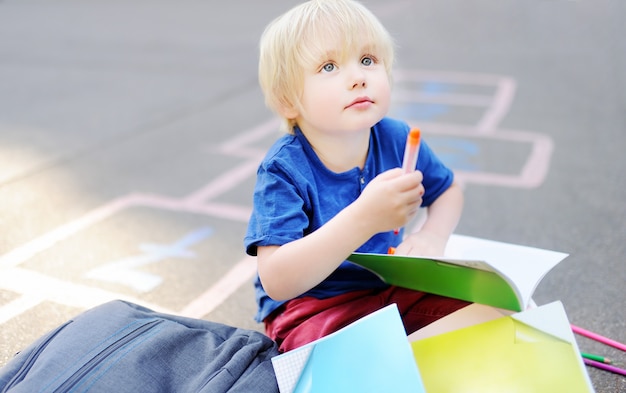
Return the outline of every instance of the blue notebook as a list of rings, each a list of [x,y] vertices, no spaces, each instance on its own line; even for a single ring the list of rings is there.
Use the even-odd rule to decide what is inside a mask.
[[[425,392],[419,372],[396,305],[393,304],[364,317],[334,333],[301,347],[272,358],[273,365],[281,393],[307,393],[358,392],[362,393],[373,392],[416,393]]]

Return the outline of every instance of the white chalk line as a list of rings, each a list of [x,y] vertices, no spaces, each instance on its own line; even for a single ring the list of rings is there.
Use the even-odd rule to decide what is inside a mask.
[[[87,309],[115,299],[119,299],[143,305],[158,311],[172,313],[172,311],[156,304],[148,303],[135,297],[75,283],[51,277],[31,270],[17,267],[3,271],[0,277],[0,288],[21,294],[17,299],[0,307],[0,323],[3,323],[36,306],[45,300],[60,304],[81,309]]]
[[[249,283],[256,272],[256,258],[250,257],[245,257],[228,271],[219,281],[191,302],[180,311],[181,315],[194,318],[201,318],[208,314],[220,305],[240,287],[245,283]]]
[[[224,203],[210,203],[209,199],[217,197],[236,186],[255,172],[263,152],[244,146],[255,142],[275,131],[279,121],[274,118],[239,135],[220,146],[220,151],[247,152],[251,159],[225,172],[202,188],[180,199],[157,195],[134,193],[114,200],[91,211],[76,219],[30,241],[0,257],[0,288],[19,294],[18,298],[0,307],[0,325],[47,300],[74,307],[87,309],[114,299],[121,299],[140,304],[158,311],[171,313],[175,312],[130,296],[74,283],[47,276],[30,270],[19,268],[20,264],[75,234],[100,222],[122,210],[134,207],[155,207],[164,209],[211,215],[240,222],[247,222],[251,211],[250,207]],[[256,264],[245,258],[245,263],[239,262],[224,276],[197,299],[192,300],[183,310],[194,315],[206,315],[240,287],[243,282],[250,279],[256,270]],[[202,306],[202,301],[211,298],[219,299],[219,303],[213,300]]]
[[[119,294],[47,277],[40,274],[17,268],[19,264],[68,237],[103,220],[121,210],[134,206],[149,206],[172,210],[211,215],[244,222],[249,218],[251,207],[222,203],[209,203],[210,199],[214,198],[234,187],[251,175],[258,165],[262,152],[249,145],[275,132],[279,123],[277,119],[271,120],[238,135],[219,146],[218,150],[222,153],[250,159],[221,175],[209,184],[181,199],[175,199],[157,195],[133,194],[115,200],[94,210],[79,218],[23,245],[0,257],[0,270],[3,278],[11,277],[15,280],[11,286],[13,292],[22,293],[20,297],[0,308],[0,324],[35,306],[45,299],[84,308],[88,308],[105,301],[120,298],[143,304],[156,310],[172,312],[156,305],[147,305],[141,300]],[[459,133],[484,134],[498,134],[497,126],[509,110],[516,88],[514,79],[496,75],[427,71],[400,71],[395,74],[396,79],[404,79],[488,86],[493,86],[496,92],[492,97],[477,95],[462,94],[439,96],[438,100],[445,104],[483,107],[487,108],[479,122],[473,127],[453,125],[448,126]],[[182,309],[179,314],[198,318],[206,315],[221,304],[256,273],[256,263],[254,258],[246,257],[235,265],[216,283]],[[536,184],[542,182],[547,168],[544,157],[550,155],[552,150],[551,140],[547,139],[535,146],[531,157],[523,169],[520,179],[512,179],[508,176],[492,174],[460,173],[462,184],[470,182],[515,186]],[[49,288],[42,292],[24,291],[23,280],[37,281],[41,288]],[[68,290],[84,300],[77,302],[63,295]],[[429,96],[415,95],[407,98],[419,101],[429,101]],[[445,124],[435,123],[434,127],[445,128]],[[11,272],[21,276],[9,276]],[[5,287],[1,279],[0,287]]]

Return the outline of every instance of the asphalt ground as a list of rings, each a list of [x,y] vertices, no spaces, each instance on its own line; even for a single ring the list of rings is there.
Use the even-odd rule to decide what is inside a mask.
[[[250,210],[255,167],[266,149],[279,134],[275,117],[265,108],[256,78],[257,43],[265,24],[296,2],[274,1],[5,0],[0,5],[0,365],[41,334],[84,310],[114,298],[124,298],[157,309],[258,330],[251,279],[255,260],[245,257],[242,240]],[[538,286],[534,299],[539,304],[562,300],[571,323],[626,343],[626,223],[626,157],[626,23],[626,3],[621,1],[513,0],[390,1],[368,0],[368,4],[396,38],[398,49],[392,114],[420,126],[426,139],[456,172],[465,189],[466,207],[457,233],[570,253]],[[597,392],[626,392],[625,377],[590,368],[589,373]],[[579,336],[581,350],[602,354],[626,365],[625,353]]]

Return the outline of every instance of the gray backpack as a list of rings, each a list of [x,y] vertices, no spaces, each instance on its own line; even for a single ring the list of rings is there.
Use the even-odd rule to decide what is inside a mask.
[[[0,370],[0,392],[113,392],[117,393],[170,392],[279,392],[270,358],[279,354],[273,341],[261,333],[208,321],[159,313],[134,304],[121,301],[113,301],[86,311],[40,338],[18,354]]]

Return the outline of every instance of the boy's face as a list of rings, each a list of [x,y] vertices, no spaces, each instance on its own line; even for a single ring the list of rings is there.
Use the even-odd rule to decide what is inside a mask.
[[[304,132],[312,132],[335,133],[367,130],[383,118],[387,113],[390,102],[390,83],[383,60],[377,57],[375,53],[365,45],[358,51],[354,50],[343,54],[339,44],[324,46],[330,49],[320,60],[318,64],[312,64],[304,69],[304,80],[301,101],[301,107],[296,116],[297,123]]]

